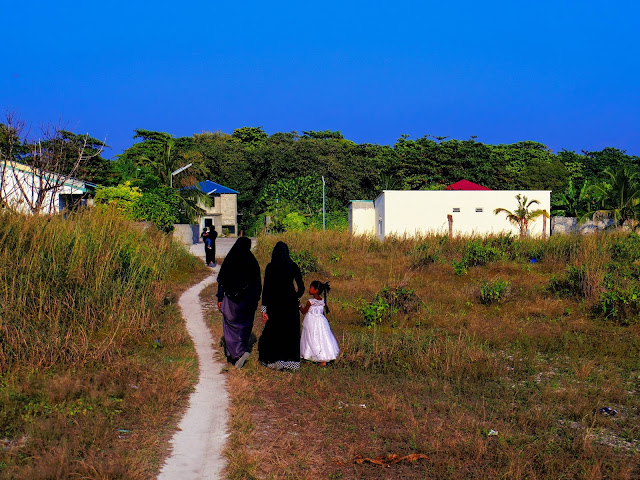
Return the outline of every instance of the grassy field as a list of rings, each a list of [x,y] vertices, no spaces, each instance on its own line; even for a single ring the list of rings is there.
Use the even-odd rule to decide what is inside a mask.
[[[168,446],[167,440],[196,378],[196,358],[175,302],[181,290],[206,274],[200,262],[154,229],[142,232],[114,216],[84,213],[68,217],[26,217],[0,213],[0,479],[60,479],[64,478],[137,479],[155,478]]]
[[[462,239],[439,237],[377,241],[334,232],[311,232],[260,238],[256,255],[264,270],[271,250],[277,239],[287,242],[306,273],[305,284],[315,279],[331,281],[329,321],[342,349],[337,361],[326,369],[306,362],[297,373],[272,371],[257,364],[257,351],[242,370],[228,368],[228,381],[232,398],[232,432],[227,450],[229,479],[379,479],[445,479],[500,478],[507,479],[640,478],[640,285],[640,236],[623,234],[551,237],[548,241],[510,238]],[[220,317],[214,308],[213,287],[203,293],[212,306],[208,317],[215,335],[221,336]],[[263,324],[258,318],[253,331],[259,336]]]

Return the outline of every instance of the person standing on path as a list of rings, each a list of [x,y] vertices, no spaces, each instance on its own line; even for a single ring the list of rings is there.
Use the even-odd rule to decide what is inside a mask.
[[[205,262],[207,266],[212,267],[216,267],[217,263],[215,257],[215,241],[217,237],[217,232],[213,226],[210,230],[209,227],[205,227],[202,236],[205,248]]]
[[[265,269],[264,286],[262,298],[263,319],[266,323],[258,344],[259,358],[260,362],[270,368],[296,370],[300,368],[300,323],[299,300],[305,290],[300,268],[290,257],[289,248],[284,242],[279,241],[275,246],[272,253],[271,261]]]
[[[262,289],[260,266],[251,251],[251,240],[246,237],[239,237],[227,255],[222,265],[217,279],[218,283],[218,307],[223,316],[223,337],[226,356],[229,362],[240,368],[244,365],[250,354],[249,340],[253,326],[254,319]]]

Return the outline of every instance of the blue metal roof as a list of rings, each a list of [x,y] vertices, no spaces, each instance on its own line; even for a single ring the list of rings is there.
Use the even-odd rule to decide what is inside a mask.
[[[208,195],[213,194],[237,194],[238,192],[234,190],[209,180],[206,180],[199,183],[198,185],[201,190]]]

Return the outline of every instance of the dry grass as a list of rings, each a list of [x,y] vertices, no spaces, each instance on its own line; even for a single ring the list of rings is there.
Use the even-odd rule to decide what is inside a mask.
[[[227,450],[229,479],[294,479],[506,478],[510,479],[605,478],[640,478],[640,328],[636,323],[626,328],[591,314],[605,280],[617,236],[579,237],[553,237],[546,243],[531,240],[512,242],[501,247],[505,255],[482,266],[470,267],[466,275],[455,275],[451,262],[463,259],[468,239],[444,240],[438,237],[392,239],[382,244],[370,239],[332,232],[312,232],[260,239],[256,254],[263,269],[274,242],[282,238],[294,252],[309,251],[317,256],[320,271],[308,275],[305,280],[331,280],[330,321],[342,351],[336,363],[326,369],[306,362],[298,373],[274,372],[258,365],[254,356],[242,370],[228,369],[228,380],[232,397],[232,432]],[[364,327],[361,308],[386,286],[394,288],[401,285],[414,290],[423,302],[419,313],[397,312],[371,327]],[[568,265],[583,266],[588,273],[580,297],[560,297],[547,291],[551,277],[564,275]],[[507,279],[512,287],[504,302],[489,306],[479,303],[479,290],[482,280]],[[385,468],[365,460],[417,453],[425,456],[412,462],[400,462]],[[597,412],[604,405],[617,409],[618,415],[609,418]],[[219,313],[212,311],[209,317],[221,335]],[[432,256],[416,262],[416,248]],[[257,320],[253,331],[259,336],[263,324]]]
[[[195,356],[176,304],[178,294],[203,273],[199,263],[156,231],[139,232],[117,217],[83,214],[65,220],[61,217],[24,217],[5,215],[0,219],[0,298],[0,334],[2,341],[0,352],[0,479],[99,478],[145,479],[155,477],[167,449],[168,439],[195,379]]]

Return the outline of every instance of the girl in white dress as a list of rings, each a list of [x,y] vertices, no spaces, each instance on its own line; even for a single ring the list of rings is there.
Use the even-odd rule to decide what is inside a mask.
[[[300,353],[302,358],[316,362],[323,366],[328,362],[336,359],[339,352],[339,348],[336,340],[330,328],[329,323],[324,314],[325,309],[328,314],[330,310],[326,304],[326,295],[330,290],[329,283],[323,283],[319,281],[313,281],[310,286],[309,293],[313,297],[308,301],[304,307],[300,306],[301,313],[306,314],[303,321],[300,346]],[[320,296],[324,294],[324,299]]]

